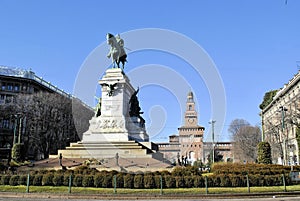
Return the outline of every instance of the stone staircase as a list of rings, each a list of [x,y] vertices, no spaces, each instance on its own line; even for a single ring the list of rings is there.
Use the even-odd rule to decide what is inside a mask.
[[[119,157],[126,158],[153,158],[159,160],[163,160],[163,154],[151,148],[155,148],[155,144],[148,142],[149,143],[142,142],[144,143],[133,141],[127,141],[121,142],[117,141],[113,142],[82,142],[81,141],[76,143],[71,143],[70,146],[63,150],[58,150],[58,155],[62,154],[62,157],[67,158],[82,158],[91,159],[89,158],[102,159],[115,158],[117,153]],[[53,158],[57,157],[57,155],[50,155],[49,158]]]

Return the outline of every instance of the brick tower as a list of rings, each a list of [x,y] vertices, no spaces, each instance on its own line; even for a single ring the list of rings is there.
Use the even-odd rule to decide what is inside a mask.
[[[184,125],[179,128],[178,127],[179,134],[180,150],[180,154],[182,158],[182,159],[186,159],[188,162],[192,163],[197,160],[201,160],[203,157],[203,136],[205,128],[201,126],[198,125],[198,116],[197,112],[195,108],[195,103],[192,91],[187,94],[186,109],[184,120]]]

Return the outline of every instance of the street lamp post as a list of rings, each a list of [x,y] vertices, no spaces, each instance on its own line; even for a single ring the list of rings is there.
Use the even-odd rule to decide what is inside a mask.
[[[212,145],[213,149],[212,154],[212,163],[216,162],[215,161],[215,151],[214,136],[214,124],[217,122],[214,120],[212,120],[208,123],[211,124],[212,124]]]

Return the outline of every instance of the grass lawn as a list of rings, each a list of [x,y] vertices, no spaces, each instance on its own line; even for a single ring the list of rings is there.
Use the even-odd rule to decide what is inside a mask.
[[[113,194],[114,190],[113,188],[101,188],[79,187],[72,187],[72,194]],[[68,187],[64,186],[59,187],[47,186],[30,186],[30,193],[59,193],[64,194],[68,193]],[[206,188],[177,188],[175,189],[163,189],[163,194],[170,194],[168,195],[175,194],[206,194]],[[243,193],[248,193],[247,187],[228,187],[226,188],[208,188],[209,194],[210,194]],[[139,194],[160,195],[160,189],[127,189],[121,188],[117,190],[117,194]],[[274,186],[272,187],[250,187],[250,193],[256,193],[277,192],[284,192],[284,186]],[[26,186],[13,186],[5,185],[0,187],[0,192],[17,192],[21,193],[26,192]],[[300,185],[294,185],[292,186],[287,186],[287,191],[300,191]]]

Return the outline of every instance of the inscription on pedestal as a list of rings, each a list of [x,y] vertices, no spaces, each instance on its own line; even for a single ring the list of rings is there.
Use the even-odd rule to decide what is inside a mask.
[[[92,119],[90,123],[90,129],[93,133],[104,132],[117,132],[115,131],[121,132],[125,132],[125,123],[123,119],[111,118],[103,118],[99,117],[96,119]]]
[[[106,105],[105,108],[106,111],[118,111],[120,107],[120,105]]]

